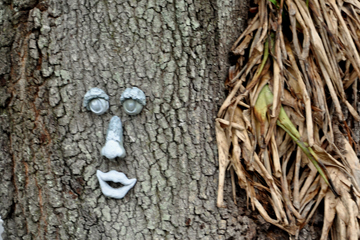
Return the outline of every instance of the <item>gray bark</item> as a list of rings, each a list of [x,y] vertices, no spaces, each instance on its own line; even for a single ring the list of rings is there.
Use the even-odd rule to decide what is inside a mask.
[[[286,233],[270,227],[258,214],[247,210],[245,192],[238,189],[238,206],[234,205],[231,195],[230,182],[225,190],[228,208],[220,209],[216,208],[217,180],[217,154],[214,130],[214,117],[225,95],[223,85],[228,66],[226,53],[243,28],[246,20],[247,5],[246,1],[197,1],[177,0],[127,1],[17,0],[0,2],[0,28],[4,29],[0,39],[0,175],[0,215],[3,219],[5,228],[4,239],[250,239],[267,239],[270,233],[286,238]],[[103,197],[95,174],[97,169],[104,171],[115,170],[123,172],[130,178],[137,178],[138,182],[122,200]],[[117,115],[123,120],[124,144],[127,154],[126,158],[111,161],[101,156],[100,152],[105,140],[107,127],[111,117]],[[147,95],[147,104],[139,116],[128,116],[122,110],[119,99],[126,87],[138,86]],[[100,87],[110,96],[110,111],[99,117],[82,107],[83,96],[91,87]]]

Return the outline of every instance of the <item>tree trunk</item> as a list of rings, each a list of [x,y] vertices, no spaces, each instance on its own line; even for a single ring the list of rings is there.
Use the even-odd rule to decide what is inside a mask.
[[[270,235],[284,237],[288,235],[266,223],[257,213],[247,209],[245,191],[238,189],[237,206],[233,202],[230,184],[226,184],[225,201],[229,207],[221,209],[216,207],[217,184],[217,153],[214,129],[214,119],[225,95],[223,84],[228,67],[227,52],[244,27],[248,2],[227,0],[193,1],[180,0],[136,1],[68,1],[5,0],[0,5],[0,26],[3,31],[0,40],[0,175],[0,215],[4,221],[4,239],[240,239],[268,239]],[[120,200],[106,197],[102,194],[96,175],[96,170],[106,171],[115,170],[125,173],[128,178],[137,178],[137,184]],[[110,160],[101,156],[101,149],[104,144],[109,121],[112,116],[120,116],[124,132],[124,145],[127,155],[124,159]],[[125,88],[135,86],[145,91],[147,103],[140,115],[130,116],[123,111],[119,98]],[[83,96],[92,87],[102,88],[109,96],[110,109],[103,115],[97,116],[82,106]]]

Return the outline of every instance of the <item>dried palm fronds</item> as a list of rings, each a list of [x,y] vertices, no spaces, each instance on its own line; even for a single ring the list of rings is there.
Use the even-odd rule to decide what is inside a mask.
[[[257,0],[258,10],[246,29],[233,45],[231,52],[237,59],[236,64],[230,67],[226,85],[229,89],[229,94],[220,109],[216,121],[216,132],[219,156],[219,187],[217,203],[218,207],[224,207],[223,194],[225,172],[227,168],[235,170],[240,187],[246,190],[248,200],[253,210],[257,209],[264,219],[294,235],[309,222],[319,206],[324,207],[324,219],[321,239],[327,239],[330,232],[332,239],[360,239],[360,233],[360,163],[353,148],[354,142],[342,111],[350,112],[354,121],[359,121],[360,117],[357,112],[357,87],[360,74],[360,2],[351,0],[280,0]],[[351,86],[353,90],[354,101],[353,105],[348,102],[345,91],[349,92]]]

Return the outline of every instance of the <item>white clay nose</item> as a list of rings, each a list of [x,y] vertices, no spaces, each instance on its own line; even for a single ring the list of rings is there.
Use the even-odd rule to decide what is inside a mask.
[[[101,151],[101,155],[104,156],[109,159],[113,159],[117,157],[122,158],[123,158],[127,155],[123,146],[123,135],[122,124],[120,118],[116,116],[115,116],[111,118],[107,131],[106,142],[104,146]]]

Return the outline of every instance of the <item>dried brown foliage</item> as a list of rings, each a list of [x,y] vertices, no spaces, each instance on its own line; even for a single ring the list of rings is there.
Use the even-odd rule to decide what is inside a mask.
[[[295,235],[309,222],[319,206],[324,207],[324,219],[321,239],[327,239],[330,231],[331,239],[360,239],[359,221],[360,193],[360,164],[355,152],[351,133],[346,124],[341,104],[345,106],[355,121],[359,121],[360,117],[357,112],[357,97],[358,79],[360,75],[360,15],[360,2],[351,0],[284,0],[280,2],[264,0],[259,0],[257,12],[250,22],[247,28],[233,45],[231,53],[237,57],[237,64],[230,67],[226,84],[229,89],[229,94],[220,109],[216,121],[216,129],[219,157],[219,189],[217,203],[218,207],[225,207],[223,200],[223,191],[226,168],[236,172],[239,186],[246,190],[249,205],[258,211],[265,220]],[[283,124],[286,120],[278,118],[285,113],[295,130],[288,132]],[[350,104],[346,98],[345,90],[353,88],[354,103]],[[262,89],[269,88],[272,94],[271,103],[263,98]]]

